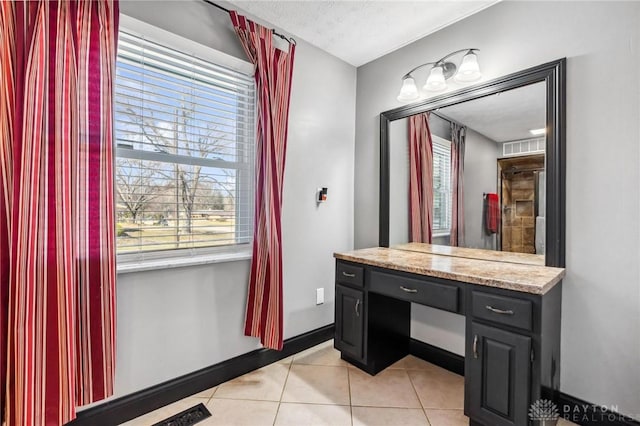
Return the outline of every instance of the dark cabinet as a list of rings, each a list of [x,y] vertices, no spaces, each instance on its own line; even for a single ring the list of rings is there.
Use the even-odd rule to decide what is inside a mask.
[[[360,290],[354,289],[337,283],[336,288],[335,343],[335,347],[343,353],[358,360],[363,360],[364,313],[364,292]]]
[[[381,267],[339,259],[336,263],[335,330],[334,346],[341,352],[341,358],[374,376],[410,353],[445,367],[460,370],[458,358],[439,349],[430,347],[427,353],[425,346],[411,340],[411,305],[416,303],[465,315],[466,323],[464,372],[465,388],[464,410],[473,426],[526,426],[532,423],[528,418],[530,404],[555,393],[560,386],[560,331],[562,286],[558,284],[543,294],[537,294],[421,275],[392,267]],[[393,266],[392,260],[384,260]]]
[[[467,336],[467,343],[465,361],[465,412],[467,416],[486,425],[498,426],[509,425],[528,425],[529,394],[531,375],[531,337],[471,321],[471,329]]]

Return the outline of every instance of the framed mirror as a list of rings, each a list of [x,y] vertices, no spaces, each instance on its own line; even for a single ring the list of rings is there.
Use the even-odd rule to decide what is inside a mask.
[[[381,113],[380,118],[380,187],[379,246],[406,247],[406,243],[419,242],[484,250],[497,250],[527,254],[549,266],[565,266],[564,228],[565,216],[565,58],[522,71]]]

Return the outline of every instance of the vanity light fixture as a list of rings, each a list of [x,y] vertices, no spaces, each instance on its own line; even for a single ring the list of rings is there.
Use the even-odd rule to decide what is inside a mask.
[[[541,128],[539,129],[533,129],[529,130],[530,133],[535,136],[540,136],[545,134],[546,132],[546,128]]]
[[[397,100],[401,102],[408,102],[419,99],[420,95],[412,73],[421,68],[431,65],[432,67],[428,78],[422,89],[429,92],[439,92],[445,90],[447,86],[446,80],[452,77],[459,83],[469,83],[479,80],[482,76],[480,70],[476,53],[480,49],[472,48],[466,48],[450,53],[439,60],[435,62],[430,62],[422,64],[412,69],[402,77],[402,86],[399,94]],[[466,52],[463,57],[459,67],[448,59],[463,52]]]

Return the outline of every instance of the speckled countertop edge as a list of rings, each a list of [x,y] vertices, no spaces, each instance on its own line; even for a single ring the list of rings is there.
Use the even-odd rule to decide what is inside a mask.
[[[461,247],[454,247],[442,245],[412,242],[412,243],[399,244],[389,248],[394,249],[427,253],[438,255],[443,255],[490,261],[495,261],[530,265],[545,266],[545,259],[544,255],[499,251],[484,249],[477,249]]]
[[[545,294],[565,276],[565,270],[560,268],[495,261],[483,260],[400,250],[381,247],[376,247],[341,253],[334,253],[334,257],[342,260],[422,275],[479,285],[539,295]]]

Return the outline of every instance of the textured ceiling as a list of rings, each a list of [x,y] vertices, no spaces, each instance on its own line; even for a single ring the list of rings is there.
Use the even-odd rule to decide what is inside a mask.
[[[471,101],[440,109],[438,112],[473,129],[491,139],[497,142],[501,142],[532,138],[528,130],[543,128],[546,122],[546,84],[542,82]]]
[[[496,0],[455,1],[384,1],[370,0],[332,1],[318,0],[296,1],[254,1],[232,0],[231,3],[251,14],[276,26],[355,66],[360,66],[477,12],[497,2]]]

